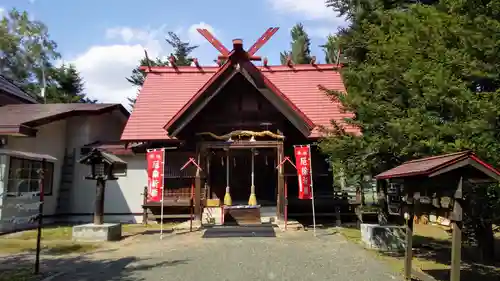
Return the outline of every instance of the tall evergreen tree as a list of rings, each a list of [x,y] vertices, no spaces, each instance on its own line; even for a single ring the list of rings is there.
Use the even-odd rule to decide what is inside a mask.
[[[84,82],[74,65],[64,65],[51,70],[52,82],[47,88],[46,93],[45,102],[50,103],[96,103],[98,100],[89,99],[84,92]]]
[[[300,22],[292,28],[290,33],[292,39],[291,46],[291,50],[280,53],[280,60],[283,65],[286,64],[287,59],[290,55],[293,63],[298,64],[307,64],[311,62],[312,58],[310,48],[310,39],[303,26]]]
[[[182,41],[178,35],[173,32],[168,32],[168,38],[165,39],[168,44],[173,48],[173,54],[170,55],[176,59],[176,65],[181,66],[188,66],[192,63],[193,59],[188,56],[199,46],[195,45],[192,45],[188,42]],[[136,86],[141,87],[147,74],[139,67],[148,65],[148,58],[142,58],[138,66],[133,70],[131,76],[126,78],[130,83]],[[168,66],[169,64],[168,60],[166,60],[159,58],[157,58],[154,60],[149,59],[149,65],[154,66]],[[130,107],[133,108],[136,101],[136,97],[131,98],[129,97],[128,99]]]
[[[471,1],[445,0],[436,5],[407,3],[410,1],[395,2],[379,1],[358,1],[355,7],[349,6],[352,1],[334,0],[334,8],[351,18],[351,25],[339,33],[338,42],[343,48],[350,64],[342,72],[348,95],[328,90],[331,97],[341,102],[345,110],[355,113],[353,117],[344,121],[360,128],[362,136],[354,136],[344,133],[336,123],[329,136],[321,144],[321,148],[331,156],[334,167],[341,169],[351,176],[379,173],[410,159],[467,149],[475,151],[479,156],[492,163],[500,163],[500,56],[500,44],[500,11],[490,8],[496,1],[475,2]],[[468,224],[469,233],[491,233],[491,223],[500,217],[500,203],[498,199],[498,189],[489,189],[490,196],[474,206],[481,206],[481,216],[474,217],[475,224]],[[493,249],[490,245],[483,245],[482,249]],[[482,240],[491,241],[491,235]]]
[[[320,45],[320,46],[323,50],[325,55],[325,62],[329,64],[344,63],[346,63],[346,59],[342,53],[341,47],[338,40],[337,36],[333,35],[328,35],[327,40],[327,41],[324,45]]]

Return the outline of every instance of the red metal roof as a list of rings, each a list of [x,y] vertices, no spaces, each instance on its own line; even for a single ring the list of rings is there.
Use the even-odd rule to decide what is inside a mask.
[[[463,160],[470,158],[494,173],[500,176],[500,171],[479,159],[475,154],[469,151],[460,152],[436,156],[419,159],[406,162],[392,169],[386,171],[376,176],[376,179],[400,178],[413,176],[428,175],[436,171]]]
[[[152,67],[146,79],[135,106],[122,135],[121,139],[126,141],[143,140],[165,140],[170,138],[164,127],[196,94],[218,71],[220,67],[180,67],[176,69],[168,67]],[[256,66],[272,84],[273,84],[309,119],[313,122],[316,127],[309,137],[320,137],[318,126],[331,127],[330,119],[334,119],[342,124],[343,118],[353,116],[349,113],[343,113],[338,103],[331,100],[319,87],[320,85],[329,89],[345,92],[345,88],[339,72],[335,69],[335,65],[294,65],[293,67],[285,66]],[[359,133],[358,128],[346,127],[346,132]]]

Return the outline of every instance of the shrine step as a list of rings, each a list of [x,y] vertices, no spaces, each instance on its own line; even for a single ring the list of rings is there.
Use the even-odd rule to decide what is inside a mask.
[[[228,206],[224,207],[224,225],[258,225],[262,224],[260,210],[260,206],[251,206],[241,205],[239,206]]]
[[[204,233],[202,237],[207,238],[244,237],[277,237],[274,228],[270,225],[257,225],[255,226],[219,226],[207,228]]]

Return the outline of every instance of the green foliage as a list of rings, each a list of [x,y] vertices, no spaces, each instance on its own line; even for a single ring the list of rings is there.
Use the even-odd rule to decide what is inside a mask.
[[[30,93],[39,93],[41,77],[42,77],[42,68],[47,69],[52,69],[54,60],[60,58],[60,54],[56,50],[57,44],[49,38],[48,29],[41,21],[31,21],[27,13],[12,9],[2,19],[0,23],[0,72],[6,77],[16,82],[21,88]]]
[[[175,58],[175,62],[177,66],[188,66],[192,64],[193,59],[188,56],[199,46],[195,45],[190,45],[190,43],[181,40],[178,35],[173,32],[168,32],[168,38],[165,39],[168,44],[173,48],[173,54],[170,55]],[[126,78],[128,82],[136,86],[140,87],[143,85],[146,75],[145,71],[141,70],[141,66],[168,66],[169,64],[168,60],[159,58],[152,60],[145,57],[140,61],[138,66],[132,71],[132,75]],[[136,101],[136,97],[128,98],[129,103],[131,108],[133,108]]]
[[[68,103],[77,102],[94,103],[97,101],[88,99],[83,92],[84,90],[84,85],[83,81],[75,67],[71,65],[67,66],[55,67],[54,62],[61,57],[56,49],[57,45],[54,41],[50,39],[47,27],[41,21],[30,20],[27,12],[21,12],[13,8],[8,14],[3,17],[0,23],[0,72],[6,77],[13,81],[24,90],[41,102],[59,103]],[[45,99],[40,96],[42,84],[45,77],[46,90],[45,93]]]
[[[347,171],[351,173],[377,173],[413,158],[466,149],[472,149],[487,160],[497,164],[500,159],[496,151],[500,151],[497,118],[500,111],[497,95],[484,89],[496,81],[500,81],[494,71],[487,72],[494,58],[471,54],[471,47],[478,35],[484,36],[492,34],[465,26],[463,19],[431,6],[413,5],[404,10],[396,9],[379,12],[376,21],[363,21],[357,29],[353,29],[341,37],[349,51],[350,65],[343,72],[349,96],[329,91],[330,95],[341,102],[346,110],[354,112],[355,116],[347,122],[362,129],[363,136],[356,137],[339,132],[322,143],[323,149],[331,154],[333,159],[343,160]]]
[[[485,1],[457,0],[428,1],[423,4],[414,4],[410,1],[367,0],[354,2],[341,0],[331,0],[326,3],[351,19],[351,25],[337,34],[336,43],[342,47],[349,64],[342,72],[348,95],[327,90],[328,94],[343,105],[344,109],[354,114],[344,122],[360,129],[362,136],[347,135],[336,122],[326,138],[320,145],[330,156],[333,166],[344,171],[348,177],[353,178],[363,174],[377,174],[411,159],[470,149],[488,162],[498,165],[500,158],[500,11],[500,0]],[[485,188],[473,188],[468,190],[464,218],[465,229],[468,239],[477,242],[483,250],[491,249],[492,234],[491,225],[500,221],[499,211],[500,205],[498,184]],[[481,245],[480,241],[488,241]]]
[[[334,35],[330,35],[327,37],[327,41],[324,45],[320,45],[320,46],[323,50],[325,55],[325,62],[329,64],[346,63],[346,58],[342,55],[341,51],[342,52],[340,44],[338,38],[339,37]]]
[[[310,63],[312,59],[311,55],[310,46],[310,39],[304,28],[304,27],[301,23],[297,23],[291,30],[291,36],[292,40],[291,45],[291,51],[285,51],[280,54],[280,58],[282,65],[286,64],[286,61],[289,56],[291,56],[291,59],[294,64],[306,64]]]

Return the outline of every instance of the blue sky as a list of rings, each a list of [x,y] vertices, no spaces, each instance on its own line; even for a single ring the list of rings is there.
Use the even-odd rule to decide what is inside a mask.
[[[324,0],[260,0],[248,1],[214,0],[185,0],[181,1],[163,0],[24,0],[0,0],[0,12],[15,8],[28,11],[33,18],[43,21],[49,28],[51,38],[58,43],[58,50],[62,53],[64,62],[76,64],[86,82],[86,90],[89,95],[104,102],[125,102],[127,96],[133,96],[137,90],[129,85],[125,79],[143,55],[143,49],[147,50],[150,56],[167,56],[171,50],[163,39],[168,31],[175,31],[182,39],[201,46],[192,53],[203,64],[212,64],[219,53],[194,30],[198,27],[208,28],[227,47],[231,50],[231,39],[242,38],[247,48],[269,27],[277,26],[281,28],[275,35],[256,55],[269,58],[270,63],[279,64],[279,52],[289,48],[290,40],[289,29],[298,22],[302,22],[311,36],[313,53],[320,61],[324,61],[324,55],[318,45],[323,44],[328,33],[334,33],[340,25],[346,24],[332,10],[324,6]]]

